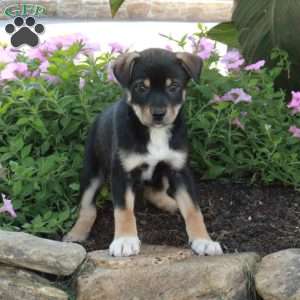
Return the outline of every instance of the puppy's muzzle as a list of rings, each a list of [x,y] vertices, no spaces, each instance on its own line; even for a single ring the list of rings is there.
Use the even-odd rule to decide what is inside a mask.
[[[167,108],[165,107],[151,107],[150,110],[152,117],[154,122],[159,122],[163,121],[164,118],[167,112]]]

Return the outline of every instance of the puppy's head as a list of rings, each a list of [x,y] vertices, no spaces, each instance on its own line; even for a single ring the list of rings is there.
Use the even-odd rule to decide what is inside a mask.
[[[189,78],[198,79],[201,71],[202,63],[201,59],[197,56],[183,52],[175,53],[161,49],[148,49],[141,52],[132,52],[124,54],[118,57],[113,66],[113,72],[120,85],[126,90],[128,103],[133,109],[140,122],[146,126],[151,127],[160,127],[172,124],[176,118],[181,107],[185,99],[185,88]]]

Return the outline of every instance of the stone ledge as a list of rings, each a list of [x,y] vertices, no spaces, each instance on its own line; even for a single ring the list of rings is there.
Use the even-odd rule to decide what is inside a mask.
[[[81,245],[73,243],[67,243],[41,238],[22,232],[12,232],[0,230],[0,262],[3,263],[30,269],[51,274],[66,276],[71,275],[78,267],[82,263],[86,256],[86,250]]]
[[[0,264],[0,299],[7,300],[68,300],[68,295],[63,291],[53,286],[49,281],[42,277],[32,272]]]
[[[201,257],[193,255],[191,250],[180,249],[171,247],[143,245],[140,256],[125,258],[116,258],[108,256],[107,251],[97,251],[89,253],[87,261],[77,281],[77,300],[94,300],[101,299],[105,300],[149,299],[182,300],[186,299],[219,300],[242,300],[249,299],[249,274],[253,273],[260,258],[256,253],[247,253],[236,255],[227,255],[211,257]]]
[[[188,299],[215,300],[237,300],[256,299],[256,293],[264,300],[300,300],[300,249],[288,249],[270,254],[262,258],[254,253],[228,254],[217,256],[196,256],[188,249],[165,246],[143,245],[139,256],[127,257],[112,257],[108,255],[108,250],[101,250],[88,253],[87,258],[79,268],[75,267],[85,258],[85,250],[78,245],[42,239],[28,234],[17,232],[6,232],[0,230],[0,299],[11,300],[66,300],[70,297],[61,289],[64,288],[75,297],[74,290],[64,285],[66,278],[61,281],[57,278],[51,282],[50,277],[40,272],[62,275],[69,275],[69,283],[77,286],[76,300],[124,300],[143,299],[184,300]],[[68,260],[71,266],[66,266]]]
[[[200,22],[218,22],[230,20],[233,4],[233,0],[174,0],[151,0],[147,1],[141,0],[126,0],[116,15],[115,20],[152,20],[177,21]],[[71,0],[35,0],[30,2],[42,5],[47,8],[47,16],[65,17],[72,18],[91,18],[105,20],[112,20],[108,0],[79,0],[75,1]],[[11,0],[7,0],[0,3],[1,14],[0,18],[3,18],[3,10],[9,5],[17,3]]]

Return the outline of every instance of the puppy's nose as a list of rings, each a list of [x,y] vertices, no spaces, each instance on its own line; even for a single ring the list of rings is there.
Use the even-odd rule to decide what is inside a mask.
[[[167,110],[165,107],[154,107],[156,108],[151,108],[150,110],[154,120],[157,121],[161,121],[165,115]]]

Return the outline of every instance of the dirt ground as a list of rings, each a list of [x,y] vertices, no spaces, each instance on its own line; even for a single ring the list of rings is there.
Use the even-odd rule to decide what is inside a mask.
[[[255,251],[263,255],[283,249],[300,247],[300,193],[290,188],[279,186],[273,186],[269,187],[217,182],[201,182],[197,185],[199,193],[199,202],[206,221],[207,226],[212,238],[221,242],[223,248],[226,253],[250,251]],[[157,209],[147,202],[137,201],[136,213],[139,236],[143,243],[188,247],[187,238],[183,221],[179,213],[172,215]],[[109,200],[98,211],[98,217],[91,234],[90,238],[84,245],[89,250],[107,249],[113,237],[113,213],[112,204]]]

